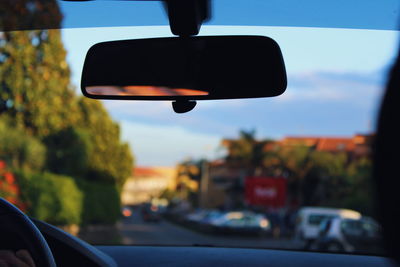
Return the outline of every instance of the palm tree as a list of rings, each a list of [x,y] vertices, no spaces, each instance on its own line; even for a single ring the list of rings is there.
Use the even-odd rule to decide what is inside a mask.
[[[264,150],[265,146],[271,140],[266,140],[260,141],[255,138],[256,132],[254,129],[248,131],[244,130],[240,130],[239,139],[235,140],[230,140],[224,144],[228,147],[228,154],[226,160],[236,165],[243,167],[247,170],[247,175],[260,175],[263,166],[263,162],[266,155]]]

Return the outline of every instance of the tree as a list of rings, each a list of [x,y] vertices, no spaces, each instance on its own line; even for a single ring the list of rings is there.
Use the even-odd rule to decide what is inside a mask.
[[[203,176],[204,164],[206,164],[206,159],[195,160],[189,159],[179,163],[176,167],[176,183],[177,181],[176,191],[173,193],[167,189],[161,194],[165,197],[169,198],[169,200],[175,199],[185,200],[189,201],[192,207],[198,207],[199,203],[199,194],[201,194],[201,183],[205,181],[201,180]]]
[[[28,207],[27,214],[38,219],[46,221],[52,224],[59,225],[77,224],[81,223],[83,199],[82,191],[78,187],[76,181],[70,177],[62,175],[58,175],[46,172],[40,173],[25,172],[17,171],[16,176],[20,185],[22,198]]]
[[[264,148],[271,140],[266,140],[260,141],[255,138],[255,130],[246,131],[244,130],[240,130],[239,139],[235,140],[230,140],[227,144],[229,152],[226,158],[227,161],[238,164],[244,167],[248,170],[248,175],[258,175],[263,165],[264,160],[266,155]]]
[[[305,205],[320,205],[328,202],[334,199],[340,199],[341,196],[346,185],[346,177],[345,177],[348,158],[345,153],[334,153],[318,151],[311,151],[309,157],[310,167],[304,177],[302,185],[303,203]]]
[[[51,28],[58,28],[61,23],[62,15],[56,1],[24,0],[14,1],[6,0],[1,2],[0,7],[1,14],[0,25],[5,30],[27,29],[30,31],[7,31],[0,33],[0,111],[7,113],[19,127],[23,127],[35,134],[43,136],[66,127],[77,121],[76,102],[73,91],[70,87],[70,71],[65,57],[66,53],[62,43],[59,30],[45,30]],[[44,30],[32,30],[34,29],[46,29]]]
[[[43,137],[72,125],[80,119],[75,94],[70,85],[70,71],[65,58],[66,52],[63,47],[59,30],[37,30],[32,31],[3,32],[0,36],[0,42],[4,45],[0,46],[0,90],[0,107],[1,111],[11,117],[17,127],[23,128],[32,134]]]
[[[302,203],[304,200],[304,195],[302,190],[304,187],[304,179],[312,167],[313,162],[310,159],[310,154],[312,151],[310,147],[299,144],[301,145],[281,147],[272,155],[275,167],[274,165],[273,167],[277,173],[284,173],[288,180],[287,184],[288,188],[287,188],[289,200],[290,203]]]
[[[69,175],[78,178],[85,178],[87,175],[90,159],[92,147],[91,138],[89,133],[87,130],[81,129],[75,126],[71,126],[58,132],[49,135],[44,138],[44,142],[48,148],[47,159],[47,167],[51,172]]]
[[[3,120],[0,120],[0,160],[7,162],[10,167],[16,169],[31,170],[38,171],[42,170],[45,164],[46,156],[46,148],[39,139],[32,136],[28,135],[23,131],[14,127],[10,126],[9,122],[3,118]]]
[[[355,209],[366,215],[375,216],[374,204],[374,192],[372,187],[373,183],[371,174],[372,172],[372,164],[371,159],[365,158],[361,158],[352,162],[347,166],[345,176],[344,178],[346,183],[342,191],[341,196],[332,200],[334,206],[343,207],[351,209]]]
[[[87,179],[92,180],[98,180],[108,182],[115,182],[120,189],[130,175],[131,177],[133,166],[133,157],[130,150],[129,145],[120,141],[120,129],[118,124],[113,121],[101,103],[102,102],[84,98],[79,99],[79,106],[82,113],[82,119],[79,124],[80,126],[88,131],[91,145],[88,164],[88,170]]]
[[[33,30],[29,31],[3,32],[0,36],[0,109],[4,115],[11,119],[16,128],[21,129],[31,135],[37,137],[46,144],[48,152],[48,168],[59,174],[76,175],[94,181],[98,180],[115,183],[120,187],[131,174],[133,159],[128,144],[120,142],[120,130],[118,124],[113,121],[99,101],[81,98],[76,96],[70,84],[70,72],[66,59],[66,52],[63,46],[59,30]],[[22,6],[11,6],[7,3],[2,6],[13,10],[28,14],[32,21],[27,24],[42,23],[50,18],[45,19],[49,14],[43,11],[54,10],[51,19],[55,17],[62,18],[55,1],[42,2],[24,0],[25,5],[32,7],[27,9]]]
[[[292,147],[281,147],[276,154],[281,166],[293,176],[295,176],[300,179],[304,177],[311,167],[312,165],[312,161],[310,161],[310,155],[311,151],[312,151],[310,147],[303,145],[297,145]]]
[[[62,15],[59,9],[57,2],[52,0],[2,0],[0,3],[0,31],[32,30],[35,29],[54,29],[59,28],[62,19]]]
[[[70,83],[70,72],[66,59],[66,52],[63,46],[59,30],[49,30],[47,29],[60,27],[62,16],[56,0],[41,1],[37,0],[5,0],[0,3],[0,14],[14,14],[10,16],[0,16],[0,29],[29,29],[29,31],[6,31],[0,33],[0,122],[8,122],[3,132],[9,133],[0,145],[0,156],[10,161],[19,172],[27,166],[31,166],[27,175],[36,179],[43,177],[51,177],[48,184],[44,183],[42,189],[46,197],[46,203],[56,202],[57,190],[52,186],[59,182],[79,187],[79,192],[84,192],[84,197],[80,198],[87,218],[83,221],[96,222],[104,221],[107,214],[113,214],[107,222],[114,221],[119,213],[119,192],[126,179],[132,174],[133,158],[129,146],[121,141],[119,125],[111,119],[100,101],[78,97]],[[99,207],[93,207],[99,202],[94,194],[97,188],[102,188],[102,199],[114,199]],[[101,209],[102,216],[88,214],[96,209]],[[17,146],[9,150],[7,141]],[[46,214],[46,219],[57,214]],[[37,153],[36,157],[31,155]]]

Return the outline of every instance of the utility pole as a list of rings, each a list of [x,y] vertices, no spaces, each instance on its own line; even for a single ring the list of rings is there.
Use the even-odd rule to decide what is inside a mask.
[[[200,189],[200,208],[207,208],[208,200],[208,196],[209,176],[209,163],[205,160],[204,160],[201,165],[201,170]]]

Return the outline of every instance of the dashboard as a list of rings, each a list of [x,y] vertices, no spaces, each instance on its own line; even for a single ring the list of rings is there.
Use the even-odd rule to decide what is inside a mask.
[[[230,267],[239,266],[283,266],[287,267],[294,266],[306,266],[310,267],[317,266],[322,266],[326,267],[335,266],[361,266],[365,267],[380,266],[398,266],[389,259],[382,257],[372,256],[306,252],[281,250],[259,249],[226,248],[210,247],[167,247],[145,246],[98,246],[97,248],[114,259],[118,266],[122,267],[129,266],[232,266]]]

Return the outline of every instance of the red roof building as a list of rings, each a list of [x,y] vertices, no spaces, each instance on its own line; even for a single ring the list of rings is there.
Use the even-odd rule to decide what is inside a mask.
[[[317,151],[331,152],[333,153],[344,152],[352,154],[356,156],[369,156],[371,152],[371,147],[372,143],[373,135],[361,135],[359,134],[352,137],[306,137],[308,136],[300,137],[287,137],[283,139],[279,142],[281,146],[291,146],[302,145],[313,148]]]

